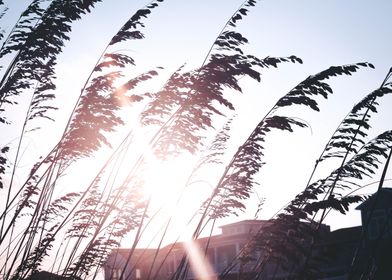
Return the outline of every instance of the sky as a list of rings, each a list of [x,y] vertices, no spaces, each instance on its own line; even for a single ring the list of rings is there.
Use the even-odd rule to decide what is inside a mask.
[[[235,122],[238,131],[232,133],[238,135],[233,141],[234,149],[244,141],[254,127],[276,101],[280,97],[305,78],[331,66],[367,61],[373,63],[377,69],[363,69],[351,77],[340,77],[330,82],[334,87],[335,93],[329,100],[320,102],[321,112],[317,113],[301,110],[294,115],[302,118],[309,122],[311,128],[299,130],[290,135],[286,134],[277,135],[268,144],[266,166],[261,170],[260,185],[257,191],[259,196],[267,198],[262,218],[267,218],[288,201],[304,186],[315,162],[331,134],[353,105],[368,93],[378,87],[391,66],[390,62],[392,41],[388,31],[391,21],[388,11],[392,4],[388,1],[260,1],[238,25],[238,31],[248,38],[250,43],[245,50],[260,57],[296,55],[305,61],[302,65],[285,64],[276,69],[264,70],[261,84],[248,80],[243,83],[244,94],[236,97],[238,117]],[[212,43],[225,23],[242,1],[177,1],[165,2],[146,19],[145,39],[133,42],[126,47],[136,60],[136,74],[159,65],[168,70],[162,75],[163,79],[179,66],[186,62],[189,69],[200,66]],[[107,41],[141,2],[117,1],[115,5],[108,1],[97,6],[94,12],[76,24],[70,41],[61,58],[64,64],[59,66],[59,77],[67,77],[58,81],[65,88],[69,88],[71,80],[76,93],[86,76],[81,72],[75,76],[73,69],[82,69],[81,63],[88,72]],[[391,118],[391,113],[388,109],[391,100],[386,98],[389,102],[382,106],[374,122],[374,130],[370,137],[377,135],[377,131],[388,128]],[[349,217],[338,217],[329,221],[333,228],[359,223],[359,213]]]
[[[330,81],[335,93],[327,100],[320,100],[321,112],[311,112],[307,109],[289,112],[293,116],[304,119],[309,123],[310,128],[298,129],[293,133],[275,133],[268,139],[265,159],[266,163],[258,177],[257,194],[248,203],[249,209],[241,216],[223,220],[220,224],[253,218],[258,201],[257,196],[267,198],[259,217],[267,220],[305,186],[314,164],[333,131],[355,103],[379,86],[391,66],[392,39],[390,35],[392,1],[386,0],[367,1],[363,0],[329,1],[299,0],[260,1],[238,25],[238,29],[250,42],[243,50],[260,57],[296,55],[303,60],[303,64],[285,64],[276,69],[264,70],[261,83],[246,79],[242,80],[243,94],[233,96],[238,116],[234,122],[233,135],[228,153],[232,153],[247,137],[258,122],[278,99],[305,78],[331,66],[367,61],[375,64],[375,69],[362,69],[351,77],[340,77]],[[200,66],[210,47],[226,22],[242,2],[231,0],[166,0],[144,20],[146,26],[144,30],[146,38],[123,47],[136,59],[135,74],[140,73],[158,66],[165,67],[160,76],[152,87],[158,89],[171,72],[183,64],[189,69]],[[41,124],[45,129],[31,134],[23,144],[25,153],[19,165],[28,167],[53,144],[61,133],[66,121],[64,116],[70,112],[84,82],[106,44],[122,25],[136,10],[144,5],[147,1],[107,0],[96,5],[92,12],[73,25],[73,31],[59,59],[57,70],[57,89],[58,97],[55,102],[60,108],[55,114],[56,123],[46,122]],[[373,129],[368,139],[385,130],[390,129],[392,117],[392,97],[387,97],[372,122]],[[354,210],[345,216],[338,214],[330,215],[326,221],[333,229],[360,224],[359,212]],[[14,19],[28,1],[5,1],[9,8],[9,15],[0,22],[3,27],[10,28]],[[15,125],[11,127],[1,127],[0,144],[14,142],[21,128]],[[85,172],[98,166],[73,170],[81,185],[86,184],[91,178]],[[172,166],[175,171],[164,170],[162,176],[177,177],[178,167],[193,159],[185,157]],[[208,193],[212,183],[204,183],[187,195],[191,198],[200,193]],[[19,108],[12,116],[16,124],[24,109],[22,99]],[[318,176],[325,175],[330,169],[330,165],[320,170]],[[105,158],[110,151],[105,149],[97,158]],[[122,135],[120,130],[118,135],[112,137],[114,144]],[[365,193],[373,193],[375,184],[372,188],[363,189]],[[72,181],[65,181],[63,186],[72,185]],[[170,179],[160,177],[157,182]],[[136,113],[129,109],[130,116]]]

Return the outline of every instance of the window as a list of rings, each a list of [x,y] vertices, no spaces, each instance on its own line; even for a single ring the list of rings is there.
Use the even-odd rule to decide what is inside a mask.
[[[236,255],[236,247],[233,243],[232,245],[228,245],[219,247],[217,249],[217,259],[218,265],[217,263],[218,271],[218,272],[222,272],[227,266],[231,264],[231,262],[235,259]]]
[[[135,273],[136,279],[141,279],[141,269],[137,268],[136,267]]]
[[[172,275],[175,271],[175,266],[174,261],[170,260],[172,261],[168,261],[166,267],[167,267],[167,271],[168,275]]]
[[[215,248],[208,248],[207,253],[207,258],[210,264],[213,265],[215,264]]]
[[[388,214],[388,218],[387,216],[388,222],[388,229],[386,230],[387,232],[389,228],[389,236],[392,236],[392,208],[389,208],[387,212]]]
[[[391,209],[375,209],[373,212],[369,222],[368,229],[368,236],[369,240],[375,240],[381,237],[382,234],[383,239],[389,235],[390,235],[392,221],[391,220],[390,215],[385,215],[391,213]],[[368,211],[367,216],[369,219],[370,211],[369,213]],[[387,220],[388,217],[388,222]]]
[[[114,280],[119,280],[121,275],[122,270],[120,269],[113,269],[112,275],[111,279]]]

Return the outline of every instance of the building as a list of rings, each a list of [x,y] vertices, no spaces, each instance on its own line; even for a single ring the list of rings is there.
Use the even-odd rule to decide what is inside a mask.
[[[221,226],[222,233],[218,235],[198,239],[191,243],[175,243],[162,248],[158,251],[155,249],[135,249],[130,256],[130,249],[119,249],[113,252],[109,257],[104,267],[105,273],[105,280],[116,280],[120,279],[122,271],[124,271],[123,279],[131,280],[136,279],[172,279],[178,268],[186,256],[193,256],[188,258],[189,264],[185,279],[216,279],[224,275],[224,279],[242,279],[251,278],[256,275],[259,268],[260,261],[264,257],[262,251],[258,250],[254,250],[253,244],[250,242],[255,234],[272,223],[271,221],[259,220],[245,220],[238,222]],[[270,263],[263,266],[262,275],[267,278],[270,275],[276,275],[278,280],[288,273],[275,273],[275,264]],[[200,270],[200,266],[204,268],[200,272],[204,275],[198,275],[193,272]],[[323,226],[323,230],[329,231],[329,227]],[[197,266],[199,264],[198,269],[192,269],[193,266]]]
[[[246,220],[222,226],[222,233],[208,238],[200,238],[191,243],[179,243],[171,244],[158,250],[154,249],[134,249],[130,258],[130,249],[118,249],[110,255],[105,265],[105,280],[119,280],[124,269],[124,279],[173,279],[173,275],[179,272],[178,267],[188,259],[190,266],[182,266],[185,277],[179,279],[217,279],[224,275],[224,279],[254,279],[260,267],[260,262],[263,258],[263,251],[252,250],[252,245],[249,241],[253,235],[271,223],[271,221],[255,220]],[[319,235],[313,250],[312,258],[318,259],[318,273],[317,279],[330,280],[340,280],[349,279],[359,279],[364,275],[373,275],[373,279],[392,279],[392,267],[389,263],[392,257],[392,189],[385,188],[368,199],[356,208],[361,211],[362,219],[362,226],[339,229],[331,232],[328,226],[322,226],[323,233]],[[291,279],[288,273],[282,270],[271,261],[263,267],[262,272],[263,279],[283,279]],[[202,267],[201,271],[202,275],[195,274],[192,266]]]
[[[392,266],[390,262],[392,258],[392,188],[382,188],[356,208],[361,211],[362,224],[364,229],[364,246],[371,257],[372,262],[370,265],[374,270],[375,279],[392,279]]]
[[[196,254],[205,266],[211,265],[211,269],[207,271],[212,278],[220,274],[225,273],[226,268],[233,264],[230,273],[239,273],[240,269],[244,273],[248,273],[251,269],[252,260],[261,256],[257,255],[247,256],[245,262],[245,246],[248,242],[251,236],[270,222],[266,221],[258,220],[246,220],[239,222],[226,225],[221,227],[222,234],[206,238],[199,238],[193,244],[185,243],[181,243],[171,244],[163,248],[158,251],[154,249],[135,249],[130,259],[128,260],[130,249],[119,249],[113,252],[109,257],[104,267],[105,273],[105,279],[115,280],[120,278],[121,271],[125,268],[125,279],[142,279],[153,278],[154,274],[160,279],[169,279],[176,271],[183,259],[188,254]],[[233,263],[242,253],[243,265]],[[192,269],[189,267],[188,279],[194,279],[198,277],[192,273]],[[207,252],[203,251],[208,247]]]
[[[357,259],[356,269],[351,270],[351,265],[354,257],[358,249],[358,245],[362,243],[361,239],[362,231],[362,226],[355,226],[357,227],[344,228],[332,231],[321,240],[317,244],[318,255],[324,258],[321,262],[320,269],[320,274],[323,280],[341,280],[348,279],[349,272],[356,277],[350,279],[359,279],[362,271],[357,268],[362,268],[367,259],[367,254],[361,244],[360,249]]]

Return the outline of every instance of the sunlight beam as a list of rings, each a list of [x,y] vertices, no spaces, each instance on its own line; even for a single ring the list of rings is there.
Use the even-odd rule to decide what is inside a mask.
[[[218,279],[210,263],[198,245],[193,239],[184,243],[185,250],[189,259],[191,269],[196,279],[205,280],[216,280]]]

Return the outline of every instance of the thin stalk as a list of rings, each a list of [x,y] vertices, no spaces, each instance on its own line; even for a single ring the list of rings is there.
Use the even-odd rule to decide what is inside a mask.
[[[29,105],[24,122],[20,134],[15,156],[13,168],[12,169],[10,181],[8,190],[7,195],[5,207],[5,211],[7,211],[8,206],[9,208],[9,203],[11,194],[11,190],[13,185],[15,175],[17,167],[17,164],[22,143],[25,130],[28,120],[29,113],[31,108],[31,104],[34,97],[34,93],[33,92]],[[5,225],[5,219],[3,219],[1,225],[0,232],[0,236],[4,235],[3,234],[3,230]]]
[[[34,97],[34,93],[33,92],[29,105],[24,122],[20,136],[16,154],[13,168],[10,182],[9,186],[9,190],[7,196],[6,206],[5,210],[7,211],[7,209],[10,205],[9,204],[10,195],[17,166],[17,163],[21,147],[21,144],[24,137],[25,131],[25,129],[27,125],[31,108],[32,101]],[[0,232],[0,236],[2,236],[2,233],[5,222],[5,219],[3,219],[1,228]],[[13,231],[13,229],[10,235],[10,240],[12,239]],[[7,252],[7,256],[6,260],[10,259],[9,258],[9,254]],[[14,223],[12,223],[13,227],[14,229]]]
[[[356,249],[353,259],[350,266],[349,277],[348,279],[351,279],[353,271],[357,263],[359,257],[359,253],[362,242],[365,237],[366,233],[367,233],[370,222],[378,201],[381,194],[381,190],[385,181],[385,179],[389,166],[392,155],[392,147],[390,147],[390,151],[382,172],[377,191],[374,197],[374,201],[371,207],[368,218],[367,219],[363,228],[361,238]],[[383,237],[381,233],[379,238]],[[386,219],[386,224],[388,221],[388,219]]]
[[[239,155],[245,147],[245,145],[256,133],[256,128],[248,137],[244,142],[244,144],[239,147],[234,155],[231,159],[229,163],[226,167],[224,171],[216,185],[213,193],[208,200],[208,202],[203,213],[199,223],[194,233],[194,237],[197,237],[200,233],[199,231],[202,226],[202,224],[207,215],[207,211],[211,205],[214,198],[217,193],[217,191],[221,185],[223,181],[227,176],[229,171],[230,171],[237,159]],[[258,126],[276,109],[278,103],[276,103],[266,114],[262,119]]]
[[[117,147],[110,157],[101,168],[97,175],[96,176],[93,181],[82,194],[78,201],[77,201],[69,212],[59,225],[55,231],[54,230],[53,236],[56,236],[58,233],[64,226],[66,224],[73,213],[84,199],[90,189],[91,189],[95,182],[111,162],[118,151],[127,138],[125,138],[121,144]],[[44,246],[44,250],[48,249]]]
[[[108,185],[111,178],[111,174],[113,174],[114,170],[120,159],[121,158],[118,157],[123,156],[121,160],[122,161],[123,161],[127,150],[128,150],[129,146],[125,141],[124,144],[118,152],[118,154],[115,159],[114,165],[110,173],[109,172],[109,177],[106,182],[105,186],[102,192],[101,196],[99,200],[101,200]],[[88,229],[89,228],[85,227],[77,240],[69,257],[68,256],[68,261],[64,269],[64,273],[67,273],[66,272],[73,261],[73,259],[76,253],[76,249],[80,247],[82,241],[88,230]],[[90,225],[92,221],[94,217],[95,216],[91,215],[86,223]],[[97,211],[99,205],[98,202],[93,210],[93,212]],[[109,196],[104,204],[105,205],[109,205]],[[109,191],[109,195],[112,192],[113,186],[113,184]],[[92,237],[89,244],[91,244],[94,240]],[[117,168],[117,174],[113,176],[115,177],[117,175],[119,170]]]
[[[0,82],[0,93],[7,81],[18,62],[18,60],[21,54],[21,50],[18,50],[16,54],[9,65],[8,66]],[[38,20],[37,20],[30,34],[29,33],[29,38],[35,30],[38,25],[38,24],[42,22],[42,19],[45,14],[44,15]],[[4,93],[0,100],[0,108],[3,106],[5,98],[7,97],[6,93]],[[20,20],[23,14],[21,14],[17,22],[14,26],[12,30],[16,29],[16,25]],[[8,34],[7,41],[10,36],[11,36],[12,32]],[[1,50],[3,49],[6,42],[5,41],[1,48]],[[48,7],[45,11],[46,14],[47,11]]]
[[[120,200],[123,190],[116,195],[111,203],[109,203],[110,196],[103,205],[109,205],[106,212],[99,221],[94,233],[82,254],[83,255],[90,247],[96,239],[100,233],[105,223],[114,209],[117,204]],[[68,270],[69,269],[77,250],[80,245],[82,241],[82,237],[87,231],[87,227],[82,233],[73,249],[73,254],[69,257],[67,265],[65,267],[63,274],[65,275]],[[119,152],[119,156],[123,156],[122,160],[124,160],[124,157],[129,147],[129,144],[126,144]],[[76,276],[80,268],[78,263],[73,272],[72,276]],[[124,189],[126,183],[128,180],[127,178],[122,185],[123,189]],[[109,195],[113,187],[113,185],[109,191]],[[96,205],[95,211],[99,205]],[[90,217],[90,223],[93,217]],[[119,159],[116,159],[116,163],[117,161]],[[117,172],[119,171],[117,168]],[[101,197],[102,199],[103,193]],[[111,171],[114,172],[114,170]]]
[[[222,28],[219,34],[216,38],[216,39],[212,45],[211,45],[209,50],[208,50],[207,54],[204,59],[201,67],[204,66],[210,55],[217,41],[217,40],[223,33],[227,28],[228,27],[230,22],[232,19],[240,10],[248,1],[249,0],[245,0],[232,15]],[[256,1],[257,3],[257,0]]]
[[[11,36],[14,32],[21,20],[23,16],[23,13],[21,13],[18,19],[14,25],[11,30],[8,34],[6,39],[4,41],[1,47],[0,48],[0,53],[2,52],[9,40]],[[29,8],[31,4],[27,7],[27,9]],[[39,21],[38,19],[37,22]]]
[[[41,207],[40,205],[42,202],[44,194],[44,189],[40,194],[40,196],[38,200],[37,205],[32,216],[28,225],[27,226],[25,231],[24,231],[20,241],[19,240],[19,245],[14,258],[8,271],[6,275],[6,279],[8,279],[12,271],[12,269],[16,264],[17,259],[23,248],[27,249],[27,246],[29,246],[29,240],[28,236],[30,231],[33,232],[34,230],[35,229],[31,229],[31,227],[36,219]],[[25,259],[26,255],[26,250],[25,251],[25,252],[23,256],[22,255],[22,260]],[[28,242],[26,243],[24,242],[26,238],[28,238]],[[30,233],[30,237],[31,235],[33,233]],[[23,262],[20,263],[23,264]]]
[[[31,232],[29,237],[30,241],[28,246],[26,246],[25,253],[25,257],[21,259],[21,263],[28,260],[27,259],[31,253],[31,249],[32,249],[35,236],[39,230],[40,222],[42,222],[40,235],[37,241],[37,247],[42,240],[44,234],[45,228],[47,221],[47,215],[48,215],[47,211],[50,206],[51,201],[56,184],[61,175],[61,163],[57,167],[56,175],[53,175],[54,171],[48,181],[50,184],[47,188],[46,194],[43,199],[42,204],[41,210],[39,216],[37,216],[35,224]],[[26,272],[22,276],[22,278],[26,277],[31,269],[30,266]],[[37,262],[41,256],[36,254],[34,262]],[[54,179],[51,177],[54,176]]]
[[[130,252],[128,256],[124,266],[121,272],[121,274],[119,278],[119,280],[123,280],[124,279],[124,275],[127,268],[132,255],[136,248],[138,241],[140,233],[141,232],[143,223],[147,216],[147,211],[149,207],[151,200],[151,196],[147,202],[147,203],[143,213],[141,223],[140,221],[139,227],[136,234],[135,239]],[[129,278],[128,277],[127,275],[125,279]]]
[[[163,243],[163,241],[166,235],[169,228],[169,226],[172,220],[173,216],[170,216],[167,222],[164,230],[162,235],[152,263],[146,278],[147,280],[151,280],[150,279],[152,273],[153,267],[155,263],[158,256],[159,251]],[[175,203],[175,206],[178,206],[185,192],[185,189],[190,185],[190,181],[192,177],[193,174],[197,168],[196,166],[192,171],[190,176],[188,176],[187,181],[184,185],[184,186],[181,190],[181,192]],[[154,277],[155,280],[155,278],[158,272],[157,271]]]
[[[337,173],[331,186],[325,195],[325,196],[332,197],[336,184],[338,181],[343,170],[343,167],[349,155],[351,149],[362,125],[360,124],[357,128],[352,139],[339,168]],[[302,270],[302,274],[304,272],[308,264],[310,256],[313,250],[314,244],[314,239],[307,255],[305,259],[305,262]],[[325,207],[322,212],[321,217],[318,223],[316,230],[316,232],[318,232],[321,226],[321,225],[325,218],[325,215],[327,210]],[[376,95],[372,100],[370,105],[365,112],[362,118],[361,123],[365,122],[366,119],[370,110],[370,106],[375,102],[376,98]],[[392,75],[392,68],[391,68],[384,79],[379,88],[380,90],[385,85],[388,80]],[[312,220],[312,222],[315,217],[315,215]]]
[[[31,108],[31,105],[34,95],[33,93],[29,105],[24,122],[22,128],[19,139],[18,143],[12,171],[9,187],[7,194],[6,202],[4,211],[7,211],[10,205],[9,204],[11,194],[11,190],[12,188],[16,170],[20,151],[21,151],[21,146],[27,123],[28,119],[29,112]],[[3,230],[5,225],[5,219],[6,221],[5,217],[2,221],[0,231],[0,238],[3,234]],[[7,262],[9,258],[9,252],[10,246],[8,246],[8,247],[5,264],[5,270],[6,272],[6,268]],[[14,230],[14,224],[10,235],[10,244],[11,242]]]

